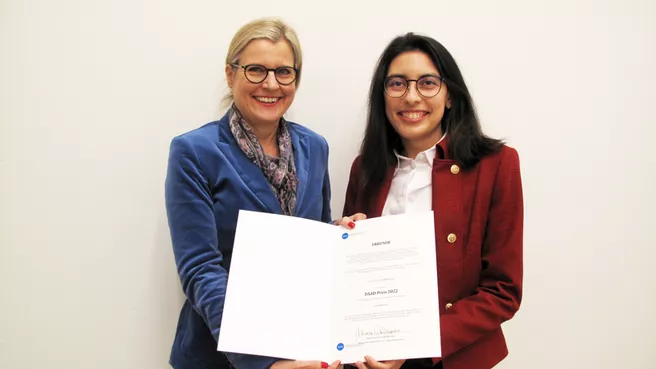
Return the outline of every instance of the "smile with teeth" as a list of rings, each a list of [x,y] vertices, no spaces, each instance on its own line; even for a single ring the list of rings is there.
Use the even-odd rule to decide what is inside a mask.
[[[398,114],[407,119],[414,120],[420,119],[429,113],[422,111],[421,112],[415,111],[410,112],[404,111],[402,112],[401,112]]]
[[[253,97],[258,101],[264,103],[274,103],[278,101],[280,99],[277,97]]]

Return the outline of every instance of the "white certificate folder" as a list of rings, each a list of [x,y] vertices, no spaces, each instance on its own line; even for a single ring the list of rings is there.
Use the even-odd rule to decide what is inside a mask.
[[[266,356],[284,359],[354,362],[363,361],[366,354],[379,361],[386,360],[437,357],[441,356],[437,270],[433,211],[360,220],[353,230],[342,227],[301,218],[241,210],[239,215],[218,345],[218,351]]]

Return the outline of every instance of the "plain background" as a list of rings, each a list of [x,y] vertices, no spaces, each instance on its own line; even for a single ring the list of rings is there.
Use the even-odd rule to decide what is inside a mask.
[[[230,39],[241,24],[263,15],[283,16],[298,32],[305,56],[303,80],[288,116],[325,136],[330,144],[334,217],[340,216],[349,168],[362,136],[368,87],[377,58],[391,38],[408,30],[435,36],[454,54],[470,87],[487,134],[503,138],[520,152],[525,196],[525,292],[522,308],[513,320],[504,325],[511,354],[498,368],[509,369],[594,368],[652,369],[656,358],[656,306],[655,165],[656,4],[648,0],[488,1],[308,1],[0,0],[0,366],[7,368],[95,368],[148,369],[165,368],[183,296],[174,267],[164,206],[163,186],[170,139],[220,116],[219,101],[225,91],[224,60]]]

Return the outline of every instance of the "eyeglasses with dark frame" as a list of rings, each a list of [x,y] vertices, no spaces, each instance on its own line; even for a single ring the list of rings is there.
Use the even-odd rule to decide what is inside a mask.
[[[268,76],[269,72],[273,71],[278,84],[286,86],[292,84],[296,79],[298,72],[297,68],[289,66],[283,66],[276,68],[266,68],[265,66],[258,64],[241,65],[232,63],[232,67],[241,67],[244,71],[244,75],[248,81],[254,84],[262,83]]]
[[[399,76],[391,76],[386,78],[384,82],[384,90],[387,95],[393,98],[401,98],[407,94],[411,82],[415,82],[415,86],[419,94],[424,97],[429,98],[438,95],[445,80],[443,77],[435,75],[424,75],[417,79],[409,79]]]

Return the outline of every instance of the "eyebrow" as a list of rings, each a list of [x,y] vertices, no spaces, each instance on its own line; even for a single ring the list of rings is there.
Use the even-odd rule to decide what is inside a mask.
[[[403,74],[393,74],[386,77],[387,78],[400,77],[406,79],[408,79],[407,75]],[[441,77],[436,73],[427,73],[419,76],[417,79],[424,77],[430,76],[437,77]]]
[[[287,67],[296,68],[295,65],[291,64],[282,64],[276,67],[271,67],[268,65],[274,65],[272,64],[267,65],[267,64],[262,63],[258,62],[254,62],[248,63],[237,62],[236,64],[247,66],[245,65],[257,65],[262,66],[266,68],[272,68]]]

